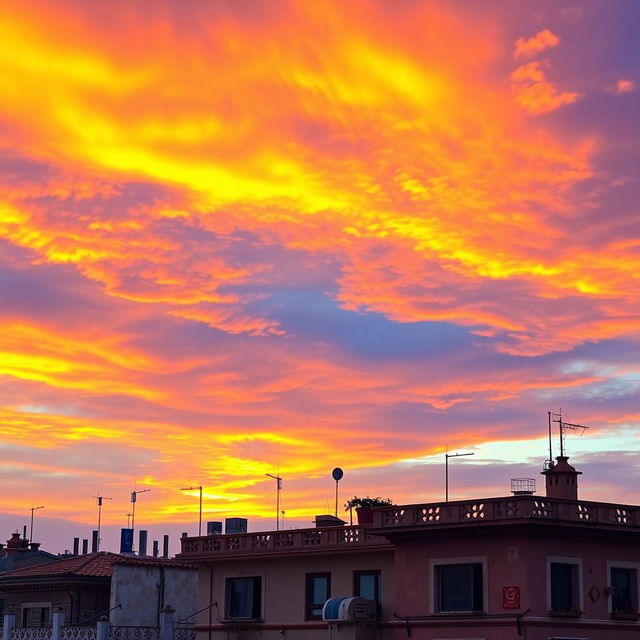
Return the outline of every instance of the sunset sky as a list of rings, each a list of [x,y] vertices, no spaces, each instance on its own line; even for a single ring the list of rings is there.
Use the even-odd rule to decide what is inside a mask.
[[[0,467],[2,486],[1,542],[30,519],[30,506],[39,506],[36,537],[51,552],[69,548],[71,531],[88,538],[97,518],[94,495],[110,496],[102,517],[113,533],[126,524],[131,490],[152,489],[138,499],[135,527],[196,533],[198,492],[180,492],[183,486],[203,485],[205,521],[245,515],[254,529],[274,527],[275,482],[265,473],[282,475],[285,526],[308,526],[315,514],[334,512],[333,466],[344,468],[340,502],[355,494],[389,497],[398,503],[444,499],[444,449],[476,453],[451,463],[451,497],[507,495],[510,477],[537,477],[547,454],[547,411],[561,411],[567,420],[590,427],[584,436],[568,435],[566,449],[582,475],[583,498],[640,503],[640,38],[640,3],[633,0],[528,1],[311,0],[34,0],[4,4],[0,10]]]

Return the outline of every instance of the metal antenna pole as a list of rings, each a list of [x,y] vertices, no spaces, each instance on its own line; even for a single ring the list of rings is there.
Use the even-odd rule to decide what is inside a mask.
[[[186,491],[199,490],[199,519],[198,532],[198,536],[202,536],[202,514],[203,492],[203,488],[200,484],[200,486],[194,486],[180,489],[182,491]]]
[[[31,543],[33,540],[33,532],[34,512],[36,510],[45,508],[44,506],[40,506],[36,507],[33,506],[30,508],[31,512],[30,535],[29,540]]]
[[[280,518],[280,492],[282,488],[282,478],[277,475],[274,475],[267,473],[265,475],[272,478],[276,480],[276,530],[279,530]]]
[[[445,502],[449,502],[449,485],[448,462],[449,458],[451,458],[476,455],[473,451],[468,453],[461,453],[451,454],[445,453]]]
[[[137,500],[137,494],[147,492],[151,489],[145,489],[143,490],[134,490],[131,494],[131,502],[133,506],[132,508],[131,521],[132,539],[134,534],[135,522],[135,508]]]
[[[564,440],[566,436],[566,431],[569,430],[576,431],[580,431],[581,436],[588,427],[583,425],[570,423],[563,421],[561,412],[553,415],[557,418],[552,421],[559,423],[560,456],[564,458]]]
[[[103,504],[104,499],[110,500],[113,498],[101,496],[99,493],[98,495],[93,497],[97,500],[98,509],[97,540],[97,545],[96,550],[99,552],[101,540],[101,512]]]
[[[549,450],[549,468],[553,465],[552,442],[552,415],[550,411],[548,413],[548,428]]]

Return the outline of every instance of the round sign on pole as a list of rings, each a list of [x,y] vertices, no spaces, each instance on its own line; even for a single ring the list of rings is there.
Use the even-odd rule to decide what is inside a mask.
[[[337,482],[343,478],[344,473],[342,469],[337,467],[333,469],[332,474],[333,479]]]

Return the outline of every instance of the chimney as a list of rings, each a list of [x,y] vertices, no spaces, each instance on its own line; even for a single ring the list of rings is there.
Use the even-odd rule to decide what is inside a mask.
[[[93,529],[92,534],[92,553],[97,553],[98,551],[98,531]]]
[[[165,534],[163,537],[163,555],[162,557],[166,559],[169,557],[169,535]]]
[[[569,464],[567,456],[557,456],[555,464],[548,469],[542,472],[546,479],[546,497],[551,498],[578,501],[578,480],[577,476],[583,474]]]
[[[12,557],[24,552],[28,550],[27,542],[19,536],[21,535],[16,531],[9,540],[6,541],[6,548],[5,557]]]
[[[33,543],[33,542],[29,544],[31,552],[32,551],[38,551],[41,544],[42,543]]]
[[[88,552],[88,539],[83,539],[82,542],[82,555],[86,555]]]
[[[139,530],[139,545],[138,556],[147,556],[147,546],[148,530]]]
[[[153,543],[153,557],[156,558],[158,557],[159,553],[159,544],[157,540],[154,540]]]
[[[80,541],[79,537],[74,537],[73,540],[73,555],[77,556],[78,554],[79,556],[79,545]]]

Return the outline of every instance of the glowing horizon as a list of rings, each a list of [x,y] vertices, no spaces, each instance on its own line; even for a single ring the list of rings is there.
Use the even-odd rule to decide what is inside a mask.
[[[356,0],[352,3],[283,1],[134,2],[118,0],[104,7],[75,0],[38,1],[0,9],[0,173],[0,358],[3,473],[6,513],[23,514],[32,501],[52,504],[37,517],[90,522],[96,492],[119,497],[105,512],[105,524],[121,524],[132,487],[153,488],[144,499],[147,522],[189,522],[199,506],[177,489],[202,484],[210,516],[273,517],[271,472],[287,478],[284,507],[291,518],[307,519],[331,504],[333,466],[345,468],[345,494],[388,494],[401,503],[437,498],[437,459],[446,445],[503,454],[504,472],[545,459],[546,412],[562,407],[570,421],[587,424],[593,444],[572,441],[592,497],[638,503],[638,463],[623,454],[638,446],[640,263],[638,159],[640,52],[630,26],[640,15],[640,8],[624,0],[512,7],[494,2]],[[461,472],[459,489],[497,491],[505,482],[489,469],[496,461],[476,455],[473,479]],[[405,482],[408,460],[420,463]],[[421,472],[434,487],[415,484]]]

